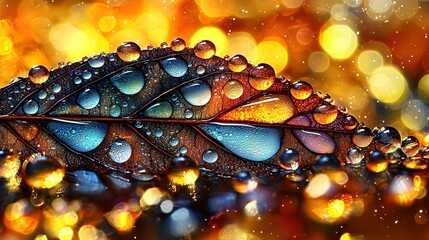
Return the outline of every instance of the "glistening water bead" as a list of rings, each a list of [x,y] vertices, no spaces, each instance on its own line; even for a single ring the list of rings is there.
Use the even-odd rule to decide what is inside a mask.
[[[245,69],[247,68],[248,63],[247,59],[243,56],[239,54],[232,57],[228,60],[228,67],[231,71],[236,72],[241,72]]]
[[[184,76],[187,73],[188,69],[188,65],[183,59],[176,57],[172,57],[165,59],[161,60],[161,62],[160,63],[165,72],[169,75],[176,78]]]
[[[282,168],[286,170],[294,171],[298,169],[299,165],[299,152],[294,149],[290,148],[291,149],[286,149],[281,156],[280,159],[279,163]]]
[[[143,73],[139,70],[131,67],[127,68],[126,68],[119,73],[116,74],[111,77],[110,76],[110,81],[114,87],[115,87],[121,92],[124,94],[128,95],[132,95],[136,94],[141,91],[144,86],[144,77]]]
[[[39,189],[46,189],[51,188],[61,182],[65,174],[65,168],[60,161],[56,158],[52,156],[42,156],[35,154],[26,159],[22,166],[23,177],[24,181],[30,186]]]
[[[216,48],[214,44],[211,41],[205,40],[196,44],[194,48],[194,52],[196,56],[202,59],[208,59],[212,58],[215,54],[216,52]]]
[[[176,52],[179,52],[184,50],[186,46],[186,44],[185,40],[184,40],[180,38],[177,38],[173,40],[170,45],[171,49]]]
[[[219,156],[217,152],[215,150],[211,149],[204,151],[204,152],[202,156],[203,160],[208,163],[213,163],[217,161]]]
[[[294,83],[293,83],[290,90],[292,96],[296,99],[300,100],[304,100],[308,98],[313,94],[313,90],[312,86],[308,83],[304,81],[299,81]]]
[[[122,163],[126,162],[130,158],[132,154],[132,150],[131,146],[126,140],[122,139],[118,139],[110,145],[109,150],[109,155],[112,160],[117,163]]]
[[[132,42],[126,42],[117,47],[117,52],[118,56],[124,61],[128,62],[137,60],[141,55],[141,50],[139,46],[136,43]]]
[[[77,99],[77,103],[83,108],[88,110],[91,109],[95,107],[99,104],[100,100],[100,96],[99,92],[95,89],[91,88],[88,88],[86,89],[80,93]]]
[[[47,81],[49,77],[49,70],[45,67],[41,65],[38,65],[31,68],[28,74],[29,78],[33,83],[37,84],[41,84]]]
[[[29,100],[25,102],[23,106],[23,110],[26,114],[31,115],[33,115],[37,113],[39,109],[39,105],[35,100],[31,99],[29,99]]]
[[[203,106],[209,102],[211,98],[212,94],[210,86],[206,83],[198,80],[198,81],[193,82],[188,84],[182,88],[181,87],[181,91],[185,100],[189,103],[194,106]]]
[[[266,90],[271,87],[275,80],[275,72],[272,66],[263,63],[256,66],[250,71],[249,78],[249,82],[252,87],[257,90]]]
[[[223,92],[227,98],[228,97],[230,99],[236,99],[242,96],[244,89],[243,85],[240,81],[236,80],[230,80],[225,84],[223,88]]]

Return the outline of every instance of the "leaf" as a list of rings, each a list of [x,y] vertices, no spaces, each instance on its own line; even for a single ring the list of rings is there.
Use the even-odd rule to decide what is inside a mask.
[[[58,156],[69,170],[86,169],[101,172],[113,170],[128,173],[148,172],[154,174],[166,174],[174,157],[184,155],[195,161],[200,168],[222,175],[234,175],[245,168],[256,175],[265,175],[282,170],[280,163],[284,152],[291,148],[299,152],[300,165],[314,164],[316,157],[325,154],[333,154],[344,157],[349,149],[355,146],[351,139],[353,130],[358,126],[357,120],[332,105],[330,99],[313,92],[312,86],[304,82],[292,83],[281,77],[276,78],[273,68],[266,64],[251,66],[241,54],[225,60],[214,55],[215,47],[210,41],[202,41],[193,48],[182,48],[175,41],[172,46],[140,51],[135,43],[127,43],[120,46],[117,53],[103,54],[50,71],[39,65],[30,71],[29,78],[18,79],[0,91],[0,135],[3,140],[1,146],[19,152],[24,159],[35,153]]]

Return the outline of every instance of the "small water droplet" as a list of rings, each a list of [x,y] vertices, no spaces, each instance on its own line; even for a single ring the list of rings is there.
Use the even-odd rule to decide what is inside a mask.
[[[182,146],[181,148],[180,146],[179,152],[182,156],[183,155],[187,153],[188,149],[186,146]]]
[[[237,80],[230,80],[225,84],[223,88],[223,92],[227,98],[228,97],[230,99],[236,99],[242,96],[243,92],[244,92],[244,88],[241,82]]]
[[[383,127],[374,138],[376,148],[380,151],[386,153],[390,153],[396,151],[401,145],[401,137],[399,133],[395,128],[391,127]]]
[[[135,124],[135,126],[137,129],[141,129],[143,127],[143,123],[141,121],[137,121]]]
[[[329,124],[335,121],[338,115],[338,110],[336,106],[330,104],[324,103],[314,109],[313,113],[313,117],[316,122],[323,125]]]
[[[200,65],[198,66],[197,66],[196,70],[197,74],[201,75],[205,73],[206,72],[206,68],[204,66]]]
[[[31,81],[36,84],[41,84],[47,81],[49,77],[49,70],[45,67],[41,65],[37,65],[37,66],[32,67],[29,72],[28,75]]]
[[[71,131],[72,134],[76,134],[77,132],[78,131],[74,128],[72,128]]]
[[[127,161],[128,161],[132,154],[132,150],[131,146],[126,140],[122,139],[118,139],[110,145],[109,150],[109,155],[112,160],[117,163],[123,163]]]
[[[98,91],[92,88],[88,88],[86,89],[80,93],[77,99],[77,103],[83,108],[88,110],[93,108],[97,106],[99,104],[100,100],[100,95]]]
[[[294,149],[290,148],[288,149],[286,149],[280,158],[280,162],[279,162],[281,167],[286,170],[293,171],[297,170],[299,167],[299,152]]]
[[[72,190],[80,193],[87,194],[99,194],[107,189],[103,182],[96,173],[92,172],[93,171],[81,170],[71,172],[67,172],[68,181],[72,183],[70,187]]]
[[[203,59],[208,59],[212,58],[215,54],[216,52],[216,48],[214,44],[210,41],[206,40],[203,40],[195,45],[194,50],[195,55],[200,58]]]
[[[195,161],[187,157],[183,156],[179,156],[174,158],[170,161],[170,168],[167,176],[170,181],[174,184],[181,185],[191,185],[195,183],[199,176],[199,169]]]
[[[184,112],[184,117],[187,119],[189,119],[193,117],[193,111],[190,109],[186,109]]]
[[[38,98],[41,99],[41,100],[46,98],[47,96],[48,95],[46,90],[45,89],[41,89],[43,90],[40,90],[38,94]]]
[[[126,61],[128,62],[137,60],[140,56],[141,54],[141,50],[139,46],[136,43],[132,42],[126,42],[117,47],[117,52],[118,56],[124,61]]]
[[[356,128],[358,126],[358,122],[355,117],[350,115],[346,115],[343,119],[343,122],[342,122],[344,129],[348,130],[352,130]]]
[[[150,136],[152,133],[150,129],[147,129],[145,133],[146,133],[146,135]]]
[[[92,73],[90,71],[86,70],[85,69],[82,73],[82,78],[86,80],[88,80],[92,77]]]
[[[247,68],[248,62],[246,58],[243,56],[238,54],[232,57],[228,60],[228,66],[231,71],[236,72],[241,72]]]
[[[165,42],[161,42],[160,47],[163,48],[167,48],[168,46],[169,45]]]
[[[160,62],[161,66],[165,72],[169,75],[173,77],[181,77],[185,75],[187,73],[188,69],[187,63],[182,59],[177,57],[169,57],[171,58],[164,59]]]
[[[109,112],[112,117],[119,117],[121,114],[121,108],[120,106],[116,104],[112,104],[110,107],[110,108]]]
[[[60,161],[56,158],[52,156],[41,156],[38,154],[34,154],[27,158],[23,164],[23,179],[28,185],[37,189],[48,189],[53,187],[62,181],[65,174],[65,168]]]
[[[174,137],[170,139],[169,144],[169,145],[173,147],[178,145],[179,141],[180,140],[176,137]]]
[[[37,113],[39,109],[39,105],[35,100],[31,99],[30,99],[24,103],[23,108],[24,112],[29,115],[32,115]]]
[[[275,72],[272,66],[271,66],[267,64],[263,63],[256,66],[250,71],[249,76],[249,82],[252,87],[257,90],[266,90],[273,85],[273,84],[275,80]]]
[[[185,86],[181,88],[181,91],[185,100],[189,103],[194,106],[202,106],[206,104],[210,101],[212,94],[210,86],[206,83],[198,80],[190,83]]]
[[[161,102],[156,103],[151,106],[144,111],[144,116],[148,117],[157,118],[169,118],[172,116],[173,112],[173,108],[169,102],[165,101],[161,101]]]
[[[363,151],[358,147],[353,147],[351,148],[350,148],[347,154],[346,158],[346,162],[350,164],[355,165],[361,163],[364,157]]]
[[[402,140],[401,147],[402,151],[408,156],[411,157],[415,156],[418,152],[420,148],[420,144],[418,139],[414,136],[408,136]]]
[[[136,94],[141,91],[144,85],[144,77],[143,73],[139,70],[130,67],[125,69],[121,72],[117,74],[110,77],[110,81],[118,90],[124,94],[128,95],[132,95]]]
[[[93,57],[88,60],[88,64],[92,67],[94,68],[98,68],[102,67],[105,63],[105,61],[104,57],[100,56],[97,56]]]
[[[308,83],[304,81],[300,81],[293,83],[290,89],[290,91],[292,95],[295,99],[302,100],[304,100],[308,98],[313,94],[313,90],[312,86]]]
[[[75,77],[74,79],[74,83],[77,84],[77,85],[82,83],[82,79],[79,77]]]
[[[362,147],[366,147],[371,143],[373,139],[373,135],[371,131],[368,127],[363,126],[356,129],[352,136],[352,142],[357,146]]]
[[[158,128],[155,130],[155,135],[156,137],[160,137],[163,136],[164,131],[162,129]]]
[[[184,41],[182,38],[178,38],[174,39],[171,43],[171,49],[176,52],[179,52],[185,49],[186,45],[185,39]]]
[[[246,170],[241,170],[237,175],[232,181],[232,185],[235,191],[242,194],[247,193],[254,191],[257,187],[258,186],[258,182],[254,179],[250,172]]]
[[[370,154],[369,158],[366,162],[366,168],[373,172],[378,173],[386,170],[388,166],[388,162],[385,154],[379,151],[374,151],[374,152]]]
[[[204,151],[202,157],[205,162],[209,163],[213,163],[217,161],[219,156],[218,157],[218,153],[215,150],[211,149]]]
[[[62,88],[60,84],[54,84],[52,87],[52,91],[55,93],[59,93],[60,92]]]

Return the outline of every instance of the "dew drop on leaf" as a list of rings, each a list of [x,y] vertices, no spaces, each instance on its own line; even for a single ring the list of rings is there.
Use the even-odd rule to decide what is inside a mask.
[[[137,60],[140,56],[141,54],[141,50],[139,46],[136,43],[132,42],[126,42],[117,47],[117,52],[118,56],[124,61],[128,62]]]
[[[336,147],[335,140],[328,134],[324,132],[304,130],[293,130],[292,132],[305,147],[309,150],[315,153],[322,154],[327,154],[332,153],[334,152]]]
[[[363,151],[358,147],[352,147],[352,149],[351,147],[347,153],[346,158],[345,158],[347,163],[352,164],[360,164],[364,157]]]
[[[100,56],[97,56],[93,57],[88,60],[88,64],[92,67],[94,68],[98,68],[102,67],[105,63],[105,61],[104,57]]]
[[[181,87],[181,91],[185,100],[189,103],[194,106],[202,106],[206,104],[210,101],[212,94],[210,86],[206,83],[202,81],[196,81],[188,84],[182,88]]]
[[[43,89],[41,90],[40,90],[37,96],[38,96],[38,98],[42,100],[46,98],[47,96],[47,91]]]
[[[252,87],[257,90],[266,90],[272,86],[275,80],[275,72],[272,66],[263,63],[256,66],[250,71],[249,78],[249,82]]]
[[[131,157],[132,151],[131,145],[125,140],[123,139],[118,139],[110,145],[109,150],[109,155],[112,160],[117,163],[123,163],[125,162]]]
[[[324,103],[315,108],[313,112],[313,117],[316,122],[323,125],[329,124],[335,121],[338,115],[338,110],[336,106],[330,104],[326,104]]]
[[[231,71],[236,72],[242,72],[245,68],[246,70],[248,62],[247,59],[242,55],[238,54],[232,57],[228,60],[228,66]]]
[[[118,117],[120,116],[122,111],[120,106],[116,104],[112,104],[110,107],[109,111],[110,115],[110,116],[114,117]]]
[[[171,57],[161,61],[160,63],[165,72],[169,75],[173,77],[180,77],[184,76],[187,72],[188,70],[188,66],[186,62],[183,59],[175,57]]]
[[[418,139],[414,136],[408,136],[402,140],[401,147],[402,151],[408,156],[411,157],[415,156],[418,152],[420,148],[420,144]]]
[[[49,77],[49,72],[47,68],[41,65],[37,65],[37,66],[32,67],[29,72],[28,75],[31,81],[36,84],[41,84],[47,81]]]
[[[279,164],[283,169],[293,171],[297,170],[299,166],[299,152],[294,149],[290,148],[284,151],[280,158]]]
[[[244,88],[241,82],[237,80],[230,80],[225,84],[223,88],[223,92],[227,98],[228,97],[230,99],[236,99],[242,96],[243,92],[244,92]]]
[[[42,156],[35,154],[27,158],[23,164],[23,179],[28,185],[37,189],[48,189],[53,187],[62,181],[65,174],[65,168],[61,162],[56,158],[52,156]]]
[[[173,108],[169,102],[165,101],[161,101],[152,105],[144,111],[144,116],[154,118],[169,118],[172,116],[173,112]]]
[[[367,147],[372,142],[373,138],[372,132],[371,131],[368,127],[362,126],[355,130],[355,131],[352,136],[352,141],[356,146],[363,147]]]
[[[118,90],[124,94],[129,95],[133,95],[141,91],[144,85],[144,76],[142,72],[141,71],[134,68],[126,68],[121,72],[117,74],[110,77],[110,81]]]
[[[217,161],[219,156],[218,157],[218,153],[215,150],[211,149],[204,151],[202,157],[203,160],[208,163],[213,163]]]
[[[175,39],[171,42],[171,46],[170,44],[172,50],[176,52],[179,52],[185,49],[186,45],[185,39],[184,41],[182,38],[177,38]]]
[[[37,113],[39,109],[39,105],[35,100],[31,99],[30,99],[24,103],[23,108],[24,112],[29,115],[32,115]]]
[[[216,48],[214,44],[210,41],[206,40],[199,42],[195,45],[194,50],[195,55],[200,58],[203,59],[208,59],[212,58],[215,54],[216,52]]]
[[[95,89],[91,88],[88,88],[86,89],[80,93],[77,99],[77,103],[83,108],[88,110],[91,109],[95,107],[99,104],[100,100],[100,96],[99,92]]]
[[[401,138],[399,133],[395,128],[391,127],[383,127],[374,138],[376,148],[380,151],[386,153],[390,153],[396,151],[400,146],[401,142]]]
[[[304,81],[299,81],[294,83],[293,83],[290,90],[292,96],[296,99],[300,100],[304,100],[308,98],[313,94],[313,90],[312,86],[308,83]]]

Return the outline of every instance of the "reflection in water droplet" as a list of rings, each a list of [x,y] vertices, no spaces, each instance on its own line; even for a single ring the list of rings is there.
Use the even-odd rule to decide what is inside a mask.
[[[40,90],[38,94],[38,98],[41,99],[41,100],[46,98],[47,96],[47,91],[45,89],[41,89],[43,90]]]
[[[88,64],[92,67],[94,68],[98,68],[102,67],[105,63],[105,61],[104,57],[100,56],[97,56],[93,57],[88,60]]]
[[[358,126],[358,122],[355,117],[354,117],[350,115],[346,115],[343,119],[343,122],[342,122],[344,129],[348,130],[352,130],[356,128]]]
[[[112,117],[118,117],[120,116],[122,111],[121,112],[121,107],[119,105],[115,104],[114,104],[110,106],[110,108],[109,112]]]
[[[332,153],[335,151],[336,145],[334,139],[328,134],[324,132],[313,131],[303,130],[292,130],[293,133],[302,144],[309,150],[315,153],[322,154],[327,154]]]
[[[65,174],[65,168],[60,161],[56,158],[52,156],[41,156],[37,154],[34,154],[27,159],[23,164],[23,179],[28,185],[37,189],[48,189],[53,187],[62,181]]]
[[[186,62],[183,59],[175,57],[171,57],[161,61],[160,63],[162,67],[166,73],[173,77],[180,77],[184,76],[187,72],[188,70],[188,66]]]
[[[227,149],[238,156],[253,161],[264,161],[271,158],[279,151],[283,135],[283,131],[280,129],[268,127],[258,127],[246,125],[226,124],[206,124],[198,126],[211,137],[223,145]]]
[[[52,91],[55,93],[59,93],[60,92],[62,88],[60,84],[54,84],[52,88]]]
[[[320,105],[314,109],[313,113],[313,117],[316,122],[323,125],[329,124],[335,121],[338,115],[338,110],[336,106],[329,104],[322,104]]]
[[[186,101],[192,105],[197,106],[202,106],[206,104],[210,101],[212,92],[210,86],[206,83],[202,81],[196,81],[188,84],[182,88],[181,89],[182,94]]]
[[[178,145],[179,141],[180,140],[176,137],[174,137],[170,139],[169,144],[169,145],[173,147]]]
[[[148,108],[144,111],[144,116],[154,118],[169,118],[172,116],[173,112],[173,108],[170,103],[166,101],[162,101],[154,104]]]
[[[211,149],[204,151],[202,157],[205,162],[209,163],[213,163],[217,161],[218,159],[218,154],[215,150]]]
[[[346,162],[350,164],[360,164],[364,157],[363,151],[358,147],[353,147],[351,148],[350,148],[345,159],[346,159]]]
[[[388,162],[385,154],[379,151],[374,151],[374,152],[370,154],[369,158],[366,162],[366,168],[373,172],[378,173],[386,170],[388,166]]]
[[[124,94],[129,95],[133,95],[141,91],[144,85],[144,77],[143,73],[139,70],[130,67],[125,69],[121,72],[117,74],[110,77],[110,81],[118,90]]]
[[[77,85],[82,83],[82,79],[79,77],[75,77],[74,79],[74,83],[77,84]]]
[[[243,92],[244,92],[244,88],[241,82],[237,80],[230,80],[225,84],[223,88],[223,92],[227,98],[228,97],[230,99],[236,99],[242,96]]]
[[[401,137],[399,133],[395,128],[391,127],[383,127],[374,138],[376,148],[380,151],[386,153],[390,153],[395,151],[400,147],[401,141]]]
[[[108,129],[108,125],[104,123],[100,122],[88,121],[75,122],[57,121],[49,121],[47,124],[47,129],[52,133],[60,140],[73,150],[80,152],[88,152],[98,147],[104,139],[107,133]],[[73,134],[70,130],[75,128],[76,132]]]
[[[416,137],[412,136],[408,136],[402,140],[401,147],[402,151],[408,156],[411,157],[415,156],[418,152],[420,148],[420,144],[418,139]]]
[[[352,141],[356,146],[363,147],[367,147],[372,142],[373,138],[373,136],[371,130],[367,127],[360,127],[353,133],[352,137]]]
[[[313,90],[312,86],[308,83],[304,81],[299,81],[294,83],[293,83],[290,90],[291,93],[294,98],[300,100],[304,100],[311,96],[313,92]]]
[[[184,113],[184,117],[187,119],[189,119],[193,117],[193,111],[190,109],[186,109]]]
[[[123,163],[127,161],[131,157],[132,151],[131,145],[126,141],[123,139],[118,139],[110,145],[109,150],[109,155],[111,159],[117,163]]]
[[[92,77],[92,73],[90,71],[86,70],[84,70],[82,74],[82,78],[86,80],[88,80]]]
[[[185,49],[186,45],[185,39],[184,41],[182,38],[176,38],[171,42],[171,46],[170,44],[172,50],[176,52],[179,52]]]
[[[77,99],[77,103],[83,108],[88,110],[93,108],[97,106],[99,104],[100,100],[100,95],[98,91],[92,88],[88,88],[86,89],[80,93]]]
[[[232,57],[228,60],[228,66],[231,71],[236,72],[242,72],[245,68],[246,70],[248,62],[247,59],[243,56],[238,54]]]
[[[194,46],[194,52],[197,57],[204,59],[208,59],[212,58],[215,54],[216,52],[216,48],[214,44],[211,41],[205,40],[198,43]]]
[[[32,67],[29,72],[28,75],[31,81],[36,84],[40,84],[43,83],[48,80],[49,76],[49,72],[47,68],[41,65],[37,65],[37,66]]]
[[[23,108],[24,112],[29,115],[32,115],[37,113],[39,109],[39,104],[35,101],[31,99],[30,99],[24,103]]]
[[[283,169],[291,171],[294,171],[298,169],[299,167],[299,152],[294,149],[290,148],[291,149],[286,149],[280,158],[280,165]]]
[[[155,136],[157,137],[161,137],[163,135],[164,131],[162,129],[158,128],[155,130]]]
[[[264,63],[256,66],[250,71],[249,78],[249,82],[252,87],[257,90],[265,90],[272,86],[275,80],[275,72],[273,68],[269,65]]]
[[[141,50],[139,46],[136,43],[132,42],[126,42],[117,47],[117,52],[118,56],[124,61],[126,61],[128,62],[137,60],[140,56],[141,54]]]

